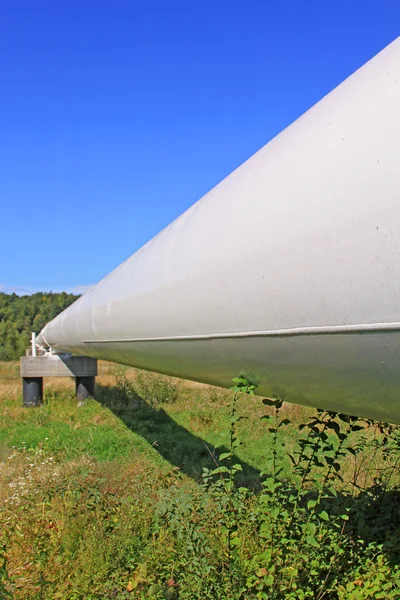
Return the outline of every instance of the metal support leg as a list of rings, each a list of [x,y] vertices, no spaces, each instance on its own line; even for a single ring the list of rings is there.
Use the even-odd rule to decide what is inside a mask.
[[[43,377],[23,377],[23,405],[26,407],[33,407],[41,405],[43,402]]]
[[[84,402],[87,398],[95,396],[95,376],[85,376],[83,377],[76,377],[76,395],[79,406],[82,406]]]

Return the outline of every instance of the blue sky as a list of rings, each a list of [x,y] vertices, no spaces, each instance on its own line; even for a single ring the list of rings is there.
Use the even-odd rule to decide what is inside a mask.
[[[0,223],[0,291],[79,290],[98,281],[323,96],[400,34],[400,0],[192,0],[34,1],[3,2],[0,11]]]

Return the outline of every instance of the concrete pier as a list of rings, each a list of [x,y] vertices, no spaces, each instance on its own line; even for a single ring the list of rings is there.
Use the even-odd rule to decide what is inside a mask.
[[[33,407],[42,404],[43,400],[43,377],[74,377],[76,382],[76,393],[78,405],[82,405],[84,400],[95,395],[95,378],[98,372],[97,365],[97,359],[84,356],[56,355],[47,354],[40,356],[29,356],[21,357],[20,362],[20,374],[23,380],[23,404],[27,407]]]
[[[43,400],[43,377],[23,377],[23,400],[24,406],[29,407],[33,407],[42,404]]]
[[[83,405],[84,402],[87,398],[95,396],[95,376],[80,376],[76,378],[76,396],[79,406]]]

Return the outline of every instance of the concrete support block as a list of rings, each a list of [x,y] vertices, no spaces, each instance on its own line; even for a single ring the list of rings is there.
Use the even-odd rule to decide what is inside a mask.
[[[23,377],[23,405],[26,407],[33,407],[40,406],[43,402],[43,377]]]
[[[72,377],[97,376],[97,359],[84,356],[58,355],[51,355],[47,355],[34,357],[30,356],[21,357],[20,362],[20,372],[22,377]]]
[[[43,401],[43,377],[74,377],[76,382],[76,393],[78,405],[82,405],[85,399],[89,397],[94,397],[95,391],[95,378],[97,374],[97,359],[84,356],[58,355],[46,354],[38,356],[29,356],[21,357],[20,366],[20,373],[23,380],[23,398],[24,406],[39,406]]]
[[[95,377],[83,376],[85,377],[76,377],[76,395],[78,403],[78,406],[82,406],[86,399],[91,397],[95,397]]]

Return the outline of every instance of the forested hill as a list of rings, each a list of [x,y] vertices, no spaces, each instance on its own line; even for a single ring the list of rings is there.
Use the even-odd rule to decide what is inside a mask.
[[[0,293],[0,360],[16,360],[24,354],[30,343],[30,336],[32,331],[39,333],[45,324],[74,302],[79,296],[64,292],[60,293],[36,293],[31,295],[19,296],[15,294]]]

